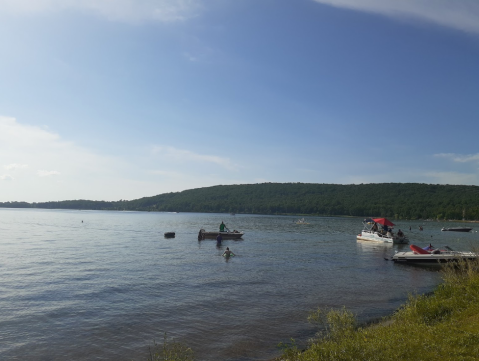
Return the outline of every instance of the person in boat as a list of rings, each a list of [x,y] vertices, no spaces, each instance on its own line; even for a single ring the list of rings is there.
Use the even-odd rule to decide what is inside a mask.
[[[387,234],[389,230],[387,225],[383,225],[382,228],[382,232],[380,232],[384,235],[388,235]]]
[[[431,243],[430,242],[429,246],[422,248],[425,250],[430,252],[435,250]]]
[[[399,237],[403,237],[404,235],[404,233],[399,229],[397,233],[398,238]]]
[[[222,238],[221,234],[218,234],[217,238],[216,236],[217,246],[221,246]]]
[[[229,247],[227,247],[225,253],[224,251],[223,256],[227,257],[234,256],[236,255],[231,251],[230,252]]]
[[[223,221],[222,221],[219,228],[220,232],[225,232],[225,229],[226,227]]]
[[[375,232],[379,231],[378,230],[378,226],[377,223],[374,223],[373,228],[372,226],[372,231]]]

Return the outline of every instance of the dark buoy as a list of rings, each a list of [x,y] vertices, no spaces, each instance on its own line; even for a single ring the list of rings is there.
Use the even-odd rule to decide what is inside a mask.
[[[175,232],[165,232],[164,235],[165,238],[175,238]]]

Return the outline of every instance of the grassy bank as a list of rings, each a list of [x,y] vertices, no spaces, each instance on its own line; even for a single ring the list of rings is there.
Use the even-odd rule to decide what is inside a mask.
[[[443,269],[443,282],[432,295],[410,296],[408,302],[393,315],[380,324],[363,327],[357,327],[354,315],[346,309],[325,312],[318,310],[310,315],[310,321],[318,323],[321,331],[306,350],[298,350],[294,345],[284,350],[283,356],[277,359],[283,361],[345,360],[479,360],[479,262],[461,262],[455,267],[447,264]]]
[[[324,311],[319,309],[309,315],[309,321],[318,325],[319,332],[306,350],[300,350],[292,344],[285,348],[282,356],[276,361],[359,360],[412,360],[479,360],[479,261],[462,261],[455,264],[446,264],[442,270],[443,281],[431,295],[411,295],[405,305],[398,310],[395,314],[379,323],[367,326],[357,326],[355,315],[346,309]],[[194,357],[192,350],[183,345],[166,341],[166,335],[163,344],[157,345],[150,350],[149,361],[193,361]]]

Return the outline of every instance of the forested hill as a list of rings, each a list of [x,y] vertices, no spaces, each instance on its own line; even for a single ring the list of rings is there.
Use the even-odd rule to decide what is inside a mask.
[[[189,190],[175,193],[169,193],[127,201],[120,200],[115,202],[76,200],[40,203],[12,202],[0,203],[0,207],[67,209],[120,210],[235,213],[272,214],[292,214],[340,216],[382,216],[399,219],[425,219],[430,218],[479,220],[479,187],[475,186],[386,183],[378,184],[345,185],[325,184],[282,183],[255,184],[216,186]]]

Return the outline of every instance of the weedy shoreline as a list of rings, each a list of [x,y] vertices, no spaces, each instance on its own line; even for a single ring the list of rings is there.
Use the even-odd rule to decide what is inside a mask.
[[[309,318],[310,322],[317,323],[319,331],[306,350],[300,350],[293,344],[285,346],[282,357],[277,357],[276,361],[357,360],[467,360],[479,360],[479,264],[478,260],[468,261],[461,261],[445,264],[441,269],[443,281],[433,292],[425,295],[410,295],[407,302],[391,316],[383,318],[379,323],[362,326],[357,324],[355,315],[346,309],[324,311],[319,309],[311,314]]]

